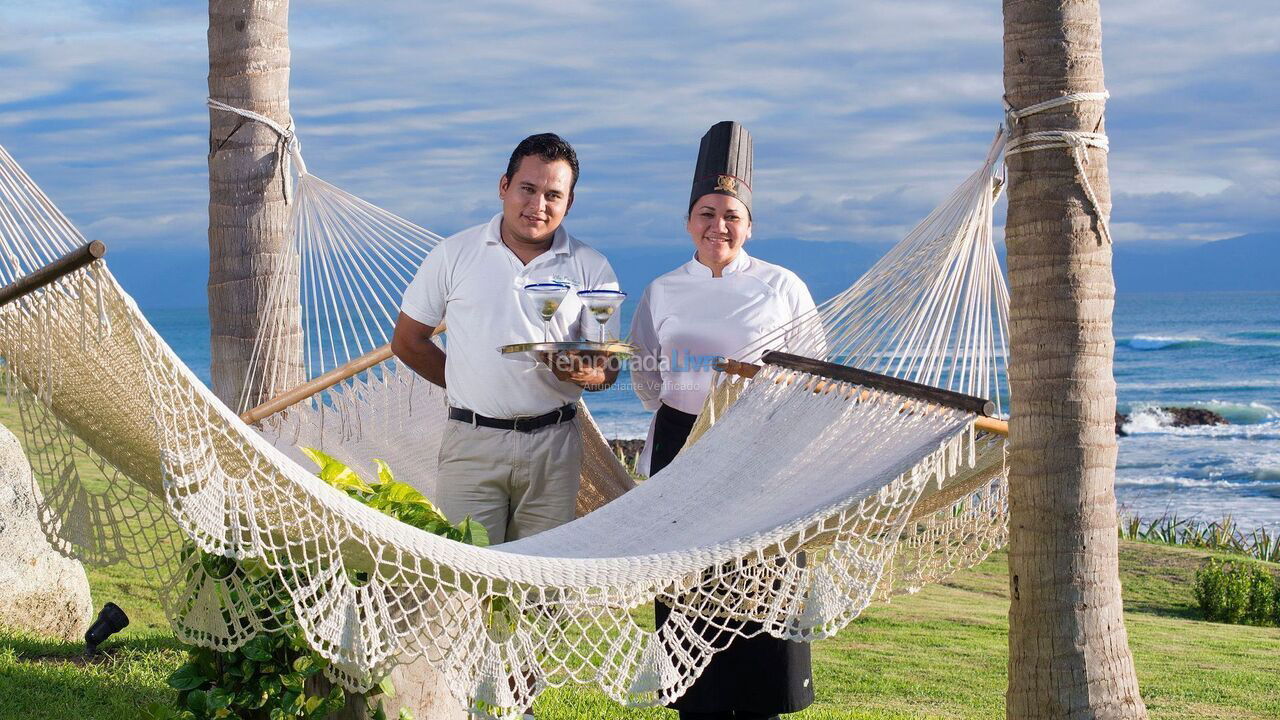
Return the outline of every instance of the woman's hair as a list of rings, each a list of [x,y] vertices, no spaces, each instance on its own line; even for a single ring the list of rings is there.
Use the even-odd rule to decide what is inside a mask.
[[[547,162],[563,160],[571,167],[572,177],[570,192],[574,190],[579,174],[579,165],[576,153],[572,146],[555,133],[541,133],[527,137],[518,144],[512,153],[504,176],[509,182],[518,169],[523,157],[536,156]]]

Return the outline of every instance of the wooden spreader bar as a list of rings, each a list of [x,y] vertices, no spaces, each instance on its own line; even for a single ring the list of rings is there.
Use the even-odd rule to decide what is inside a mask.
[[[61,257],[27,275],[22,277],[0,289],[0,306],[7,304],[50,284],[62,277],[83,267],[105,255],[106,247],[104,243],[95,240],[67,253]]]
[[[280,394],[273,398],[241,414],[239,418],[248,424],[254,424],[340,383],[345,380],[392,357],[391,347],[388,343],[364,354],[340,366]],[[433,337],[445,331],[445,323],[442,322],[433,332]]]
[[[1008,422],[990,416],[994,413],[994,403],[985,399],[847,366],[771,350],[763,355],[762,362],[797,371],[885,391],[939,405],[958,409],[980,415],[975,422],[977,429],[1008,436]],[[729,359],[716,365],[716,370],[751,379],[759,372],[761,366]]]
[[[995,404],[989,400],[865,370],[777,351],[765,352],[761,360],[765,363],[885,391],[926,401],[935,404],[987,416],[994,414]]]

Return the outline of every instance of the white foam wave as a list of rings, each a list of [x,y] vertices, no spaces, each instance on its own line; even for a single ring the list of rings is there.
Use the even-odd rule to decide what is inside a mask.
[[[1155,350],[1179,347],[1188,347],[1206,342],[1203,338],[1192,336],[1177,336],[1139,335],[1122,341],[1125,346],[1137,350]]]
[[[1123,428],[1127,434],[1163,433],[1220,437],[1244,437],[1252,439],[1266,439],[1280,436],[1280,410],[1260,402],[1239,403],[1210,400],[1190,403],[1184,406],[1208,410],[1219,414],[1228,421],[1229,425],[1208,425],[1181,427],[1173,427],[1173,416],[1159,406],[1143,403],[1137,404],[1133,407]]]
[[[1274,488],[1278,483],[1274,480],[1269,481],[1262,479],[1239,481],[1233,481],[1220,478],[1195,478],[1165,475],[1156,476],[1116,477],[1116,487],[1150,487],[1204,489],[1223,489],[1238,490],[1248,488]],[[1280,474],[1276,477],[1280,481]]]

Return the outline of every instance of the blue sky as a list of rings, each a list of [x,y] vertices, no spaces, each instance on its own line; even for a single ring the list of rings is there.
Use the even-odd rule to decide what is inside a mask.
[[[750,128],[756,141],[756,237],[878,243],[897,239],[981,161],[1000,116],[1002,33],[999,3],[952,0],[774,3],[592,1],[433,3],[400,0],[372,3],[294,0],[290,19],[293,110],[311,172],[443,234],[474,224],[496,212],[495,184],[514,142],[533,131],[559,131],[578,147],[583,172],[568,227],[597,247],[686,242],[682,219],[698,138],[715,121],[737,118]],[[89,236],[124,248],[197,249],[206,244],[207,7],[205,2],[0,0],[0,140]],[[1274,0],[1103,0],[1115,238],[1120,243],[1186,243],[1276,229],[1280,213],[1280,8]]]

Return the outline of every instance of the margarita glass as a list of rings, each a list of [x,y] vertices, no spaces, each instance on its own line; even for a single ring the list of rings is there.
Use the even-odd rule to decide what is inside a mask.
[[[525,297],[531,301],[543,322],[544,330],[544,342],[549,341],[549,324],[562,303],[570,288],[567,284],[550,282],[530,284],[523,287]]]
[[[576,295],[596,320],[600,327],[600,343],[606,342],[605,329],[607,323],[616,312],[626,297],[626,293],[617,290],[598,289],[578,291]]]

